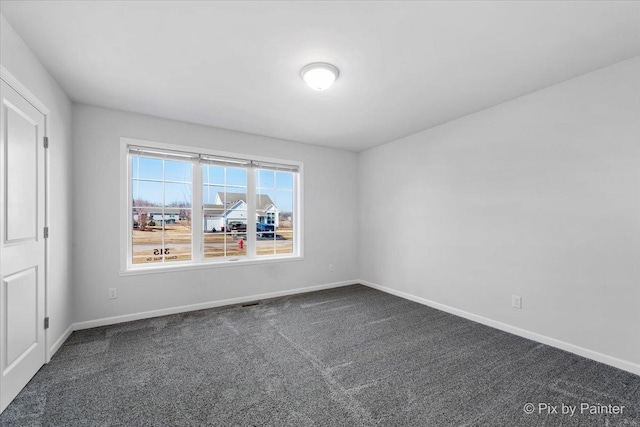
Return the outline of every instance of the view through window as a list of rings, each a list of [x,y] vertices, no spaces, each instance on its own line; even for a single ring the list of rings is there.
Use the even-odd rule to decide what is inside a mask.
[[[192,193],[192,164],[188,162],[138,156],[131,156],[132,186],[131,184],[132,202],[132,263],[148,263],[192,260]]]
[[[259,169],[256,172],[257,195],[256,199],[257,231],[257,255],[288,254],[293,252],[293,204],[294,200],[293,189],[293,173],[287,172]]]
[[[299,195],[299,166],[276,163],[268,163],[245,159],[232,159],[196,153],[181,153],[136,147],[128,149],[131,224],[129,264],[133,267],[140,265],[152,266],[167,263],[198,263],[210,261],[235,261],[241,259],[292,256],[299,255],[299,233],[297,229],[298,214],[296,206]]]

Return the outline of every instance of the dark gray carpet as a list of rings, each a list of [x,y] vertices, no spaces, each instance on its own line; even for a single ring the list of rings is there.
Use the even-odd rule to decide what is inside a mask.
[[[0,417],[1,426],[462,426],[640,426],[640,377],[635,375],[362,286],[355,286],[263,301],[256,307],[230,306],[75,332]],[[618,415],[580,413],[580,404],[625,406]],[[557,415],[541,408],[540,402],[557,406]],[[576,408],[575,415],[562,414],[562,404]],[[525,403],[535,404],[534,414],[524,414]]]

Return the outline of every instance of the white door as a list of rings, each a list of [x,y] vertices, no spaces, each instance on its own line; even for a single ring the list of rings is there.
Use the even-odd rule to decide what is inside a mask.
[[[4,410],[45,362],[44,308],[45,276],[45,243],[44,239],[45,201],[45,169],[43,141],[45,129],[45,119],[43,115],[6,83],[1,81],[0,140],[0,311],[0,411]]]

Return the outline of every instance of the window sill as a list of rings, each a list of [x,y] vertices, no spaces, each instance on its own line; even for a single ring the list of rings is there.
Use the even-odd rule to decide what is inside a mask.
[[[139,275],[185,271],[216,268],[234,267],[278,263],[283,262],[299,261],[304,260],[304,256],[287,256],[285,257],[272,256],[262,259],[239,259],[235,261],[228,261],[208,262],[158,266],[148,267],[140,267],[132,268],[119,272],[119,276],[132,276]]]

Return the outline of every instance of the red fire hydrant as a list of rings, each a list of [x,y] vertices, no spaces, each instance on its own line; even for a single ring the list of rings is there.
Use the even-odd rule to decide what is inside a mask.
[[[243,249],[244,245],[244,240],[242,239],[240,239],[238,243],[238,245],[239,249]]]

